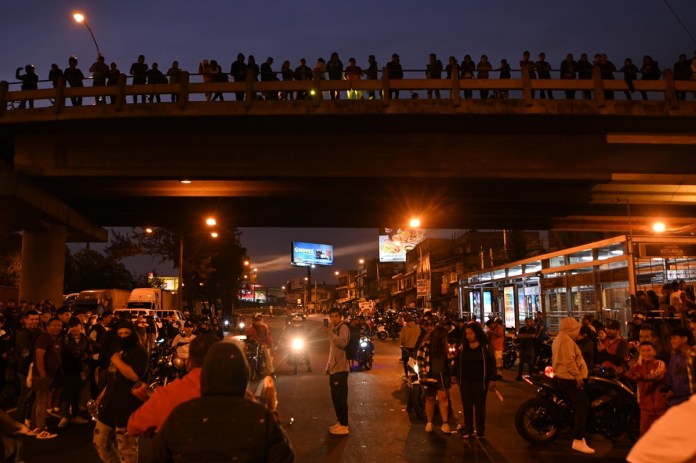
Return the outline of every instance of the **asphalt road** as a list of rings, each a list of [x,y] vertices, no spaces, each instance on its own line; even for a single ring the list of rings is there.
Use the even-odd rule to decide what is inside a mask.
[[[549,446],[532,447],[520,438],[514,428],[514,414],[518,405],[536,393],[528,384],[514,381],[515,371],[505,371],[505,381],[498,386],[505,400],[501,403],[492,393],[488,399],[487,439],[483,441],[462,439],[456,436],[441,433],[437,424],[432,434],[424,431],[425,422],[409,415],[406,411],[407,386],[400,379],[403,373],[399,359],[400,353],[397,341],[382,342],[375,338],[375,362],[372,370],[351,373],[349,380],[349,417],[351,434],[347,436],[331,436],[326,429],[336,421],[330,399],[328,379],[323,373],[328,351],[328,343],[321,327],[321,315],[312,315],[306,322],[310,332],[310,348],[313,372],[300,371],[295,376],[286,361],[287,357],[283,347],[278,347],[275,353],[280,414],[295,451],[296,461],[302,463],[332,462],[359,463],[383,462],[428,463],[445,461],[498,462],[556,462],[562,460],[567,463],[595,460],[606,462],[624,462],[631,445],[625,438],[614,442],[600,435],[592,435],[587,442],[597,451],[593,456],[582,455],[570,449],[570,436],[566,434]],[[72,425],[61,431],[56,439],[41,441],[25,436],[25,462],[32,463],[79,461],[83,463],[100,461],[91,446],[91,425]],[[267,318],[277,344],[282,345],[283,317]],[[450,419],[453,429],[460,414]],[[253,383],[251,389],[259,392],[258,383]]]

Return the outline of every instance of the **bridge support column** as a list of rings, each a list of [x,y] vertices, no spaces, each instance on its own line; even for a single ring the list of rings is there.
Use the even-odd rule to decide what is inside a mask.
[[[65,250],[67,231],[66,227],[62,225],[50,225],[43,231],[24,231],[22,243],[22,264],[19,291],[20,300],[38,302],[43,299],[50,300],[58,307],[62,304],[62,298],[64,286]]]

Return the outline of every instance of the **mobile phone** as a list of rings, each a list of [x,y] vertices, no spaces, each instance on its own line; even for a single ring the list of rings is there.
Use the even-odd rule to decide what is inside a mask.
[[[329,326],[329,320],[327,319],[323,319],[323,325],[325,328]]]

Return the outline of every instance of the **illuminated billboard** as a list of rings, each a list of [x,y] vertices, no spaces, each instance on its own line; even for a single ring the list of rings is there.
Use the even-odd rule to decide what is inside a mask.
[[[380,262],[406,262],[406,252],[414,248],[418,244],[426,238],[426,234],[423,230],[409,229],[395,229],[385,228],[380,230],[379,241],[379,258]]]
[[[328,266],[333,265],[334,254],[332,245],[321,244],[301,242],[291,242],[291,264],[298,266],[308,266],[312,265],[323,266]]]

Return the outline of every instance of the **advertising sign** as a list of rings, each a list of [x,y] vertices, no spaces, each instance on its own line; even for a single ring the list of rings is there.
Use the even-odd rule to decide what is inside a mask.
[[[291,242],[291,264],[298,266],[308,266],[312,265],[325,266],[333,265],[334,253],[332,245],[321,244],[301,242]]]
[[[504,313],[505,327],[515,327],[515,318],[514,295],[514,286],[505,286],[504,289]]]
[[[426,238],[426,234],[423,230],[411,229],[397,229],[385,228],[380,230],[379,239],[379,258],[380,262],[406,262],[406,252],[415,248],[415,246]]]

